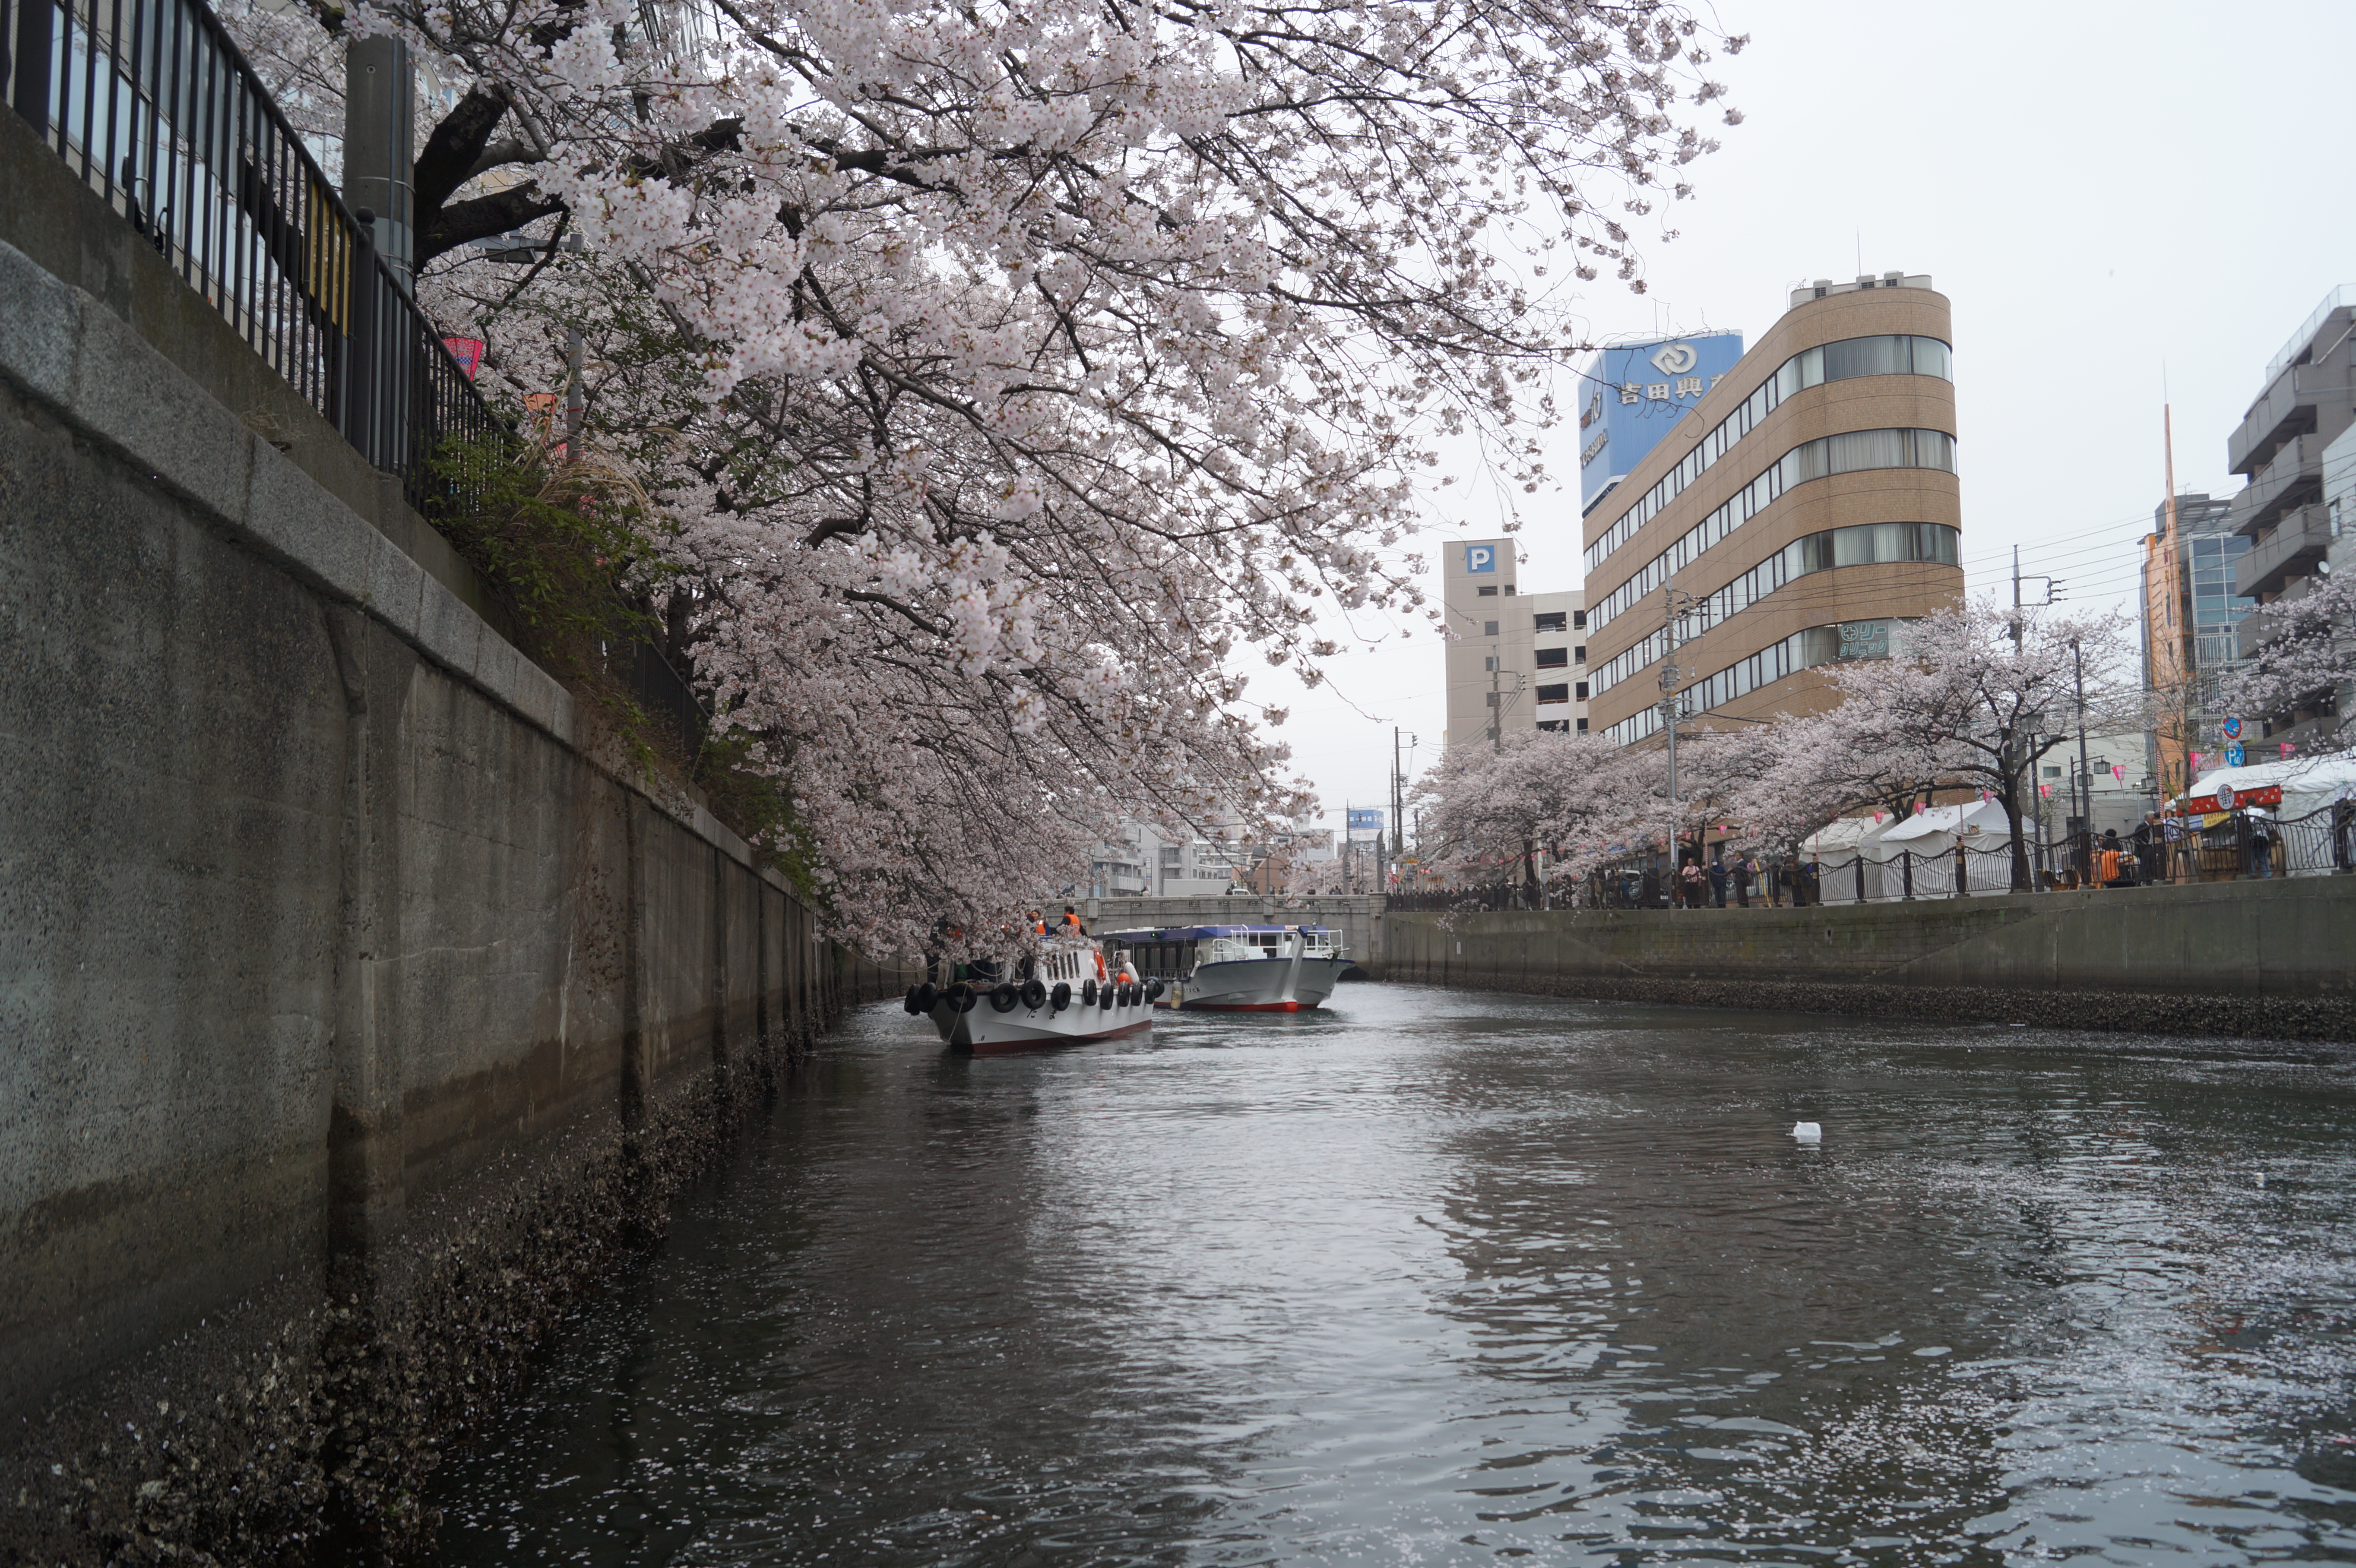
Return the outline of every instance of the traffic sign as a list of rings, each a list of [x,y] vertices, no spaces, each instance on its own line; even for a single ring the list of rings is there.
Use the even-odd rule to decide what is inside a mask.
[[[2242,720],[2237,717],[2228,717],[2222,721],[2221,730],[2222,736],[2229,741],[2238,741],[2242,733]]]
[[[2244,749],[2237,744],[2226,748],[2224,755],[2228,767],[2239,767],[2244,764]]]

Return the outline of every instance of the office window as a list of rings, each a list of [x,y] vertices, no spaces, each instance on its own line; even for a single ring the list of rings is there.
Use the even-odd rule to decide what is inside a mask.
[[[1515,592],[1515,584],[1508,582],[1504,585],[1504,592],[1505,596],[1513,596]]]
[[[1577,700],[1584,701],[1589,699],[1590,685],[1586,682],[1578,682],[1575,687],[1575,697]]]
[[[1538,685],[1535,699],[1540,703],[1563,702],[1570,700],[1569,684]]]
[[[1538,613],[1534,615],[1534,628],[1537,633],[1562,632],[1567,630],[1567,613],[1563,612]]]
[[[1499,622],[1493,620],[1483,622],[1483,635],[1487,636],[1495,636],[1499,635]]]
[[[1482,585],[1477,588],[1477,596],[1489,597],[1497,596],[1499,591],[1495,585]]]
[[[1538,649],[1536,655],[1537,668],[1544,669],[1567,667],[1569,661],[1569,649],[1561,647]]]
[[[1583,610],[1572,612],[1572,624],[1578,628],[1584,629],[1587,624],[1587,613]]]
[[[1578,732],[1586,733],[1589,730],[1589,720],[1582,715],[1576,720],[1576,728]]]
[[[1585,645],[1580,645],[1573,649],[1573,656],[1575,662],[1582,664],[1586,663],[1587,652]]]

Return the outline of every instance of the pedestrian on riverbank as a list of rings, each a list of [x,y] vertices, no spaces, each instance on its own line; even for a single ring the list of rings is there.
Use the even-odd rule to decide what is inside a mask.
[[[2105,829],[2097,848],[2097,885],[2106,891],[2128,885],[2126,868],[2128,863],[2115,828]]]
[[[1715,908],[1726,908],[1730,871],[1723,859],[1712,860],[1708,869],[1708,876]]]
[[[1745,855],[1737,858],[1733,872],[1734,888],[1739,907],[1748,909],[1750,902],[1750,891],[1751,881],[1758,874],[1758,867],[1754,857]]]
[[[2266,818],[2254,811],[2249,816],[2250,829],[2249,849],[2251,876],[2260,879],[2267,879],[2273,876],[2273,837],[2269,835]]]
[[[2148,813],[2135,829],[2133,835],[2134,852],[2138,864],[2138,881],[2145,885],[2156,884],[2162,879],[2162,834],[2158,813]]]

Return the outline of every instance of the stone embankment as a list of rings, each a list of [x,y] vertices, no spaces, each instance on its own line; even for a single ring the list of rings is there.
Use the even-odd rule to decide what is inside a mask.
[[[1824,1012],[1956,1022],[2022,1023],[2085,1029],[2331,1040],[2356,1040],[2356,877],[2338,876],[2034,895],[2006,895],[1833,908],[1613,912],[1387,912],[1385,974],[1391,979],[1603,1000]]]
[[[667,1206],[844,1003],[904,983],[818,940],[810,911],[689,794],[646,777],[563,686],[516,650],[464,562],[126,226],[7,114],[0,119],[0,1563],[368,1561],[412,1548],[432,1531],[417,1487],[444,1441],[487,1411],[563,1307],[623,1253],[662,1232]]]

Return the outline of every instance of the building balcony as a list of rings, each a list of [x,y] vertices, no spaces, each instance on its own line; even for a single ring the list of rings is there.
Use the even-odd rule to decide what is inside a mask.
[[[2319,504],[2311,504],[2282,515],[2271,535],[2254,543],[2235,563],[2235,593],[2246,597],[2278,593],[2289,580],[2312,575],[2316,563],[2324,559],[2332,542],[2327,508]]]
[[[2348,368],[2336,364],[2286,366],[2254,404],[2228,442],[2229,471],[2248,476],[2270,462],[2280,444],[2317,429],[2319,401],[2327,394],[2335,400],[2343,393]]]
[[[2265,640],[2265,631],[2268,619],[2261,610],[2245,616],[2233,626],[2233,657],[2245,661],[2255,656]],[[2319,580],[2310,577],[2304,580],[2290,579],[2286,581],[2283,598],[2294,601],[2313,591]]]
[[[2260,528],[2275,521],[2282,511],[2319,496],[2322,468],[2321,454],[2325,443],[2309,433],[2288,442],[2252,478],[2250,485],[2233,498],[2228,530],[2254,537]]]

